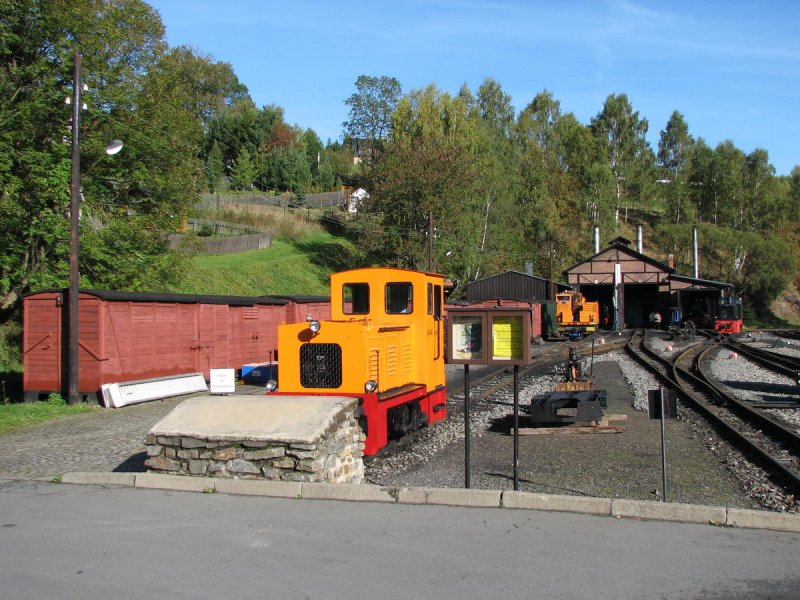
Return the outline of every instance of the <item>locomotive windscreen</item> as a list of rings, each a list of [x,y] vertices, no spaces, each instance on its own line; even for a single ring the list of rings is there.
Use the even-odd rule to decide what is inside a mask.
[[[338,344],[324,343],[315,344],[307,343],[300,346],[300,367],[301,385],[305,388],[339,388],[342,383],[342,349]]]

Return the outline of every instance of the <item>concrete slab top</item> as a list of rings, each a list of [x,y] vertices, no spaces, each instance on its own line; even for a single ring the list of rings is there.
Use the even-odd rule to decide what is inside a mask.
[[[334,396],[268,396],[240,395],[218,396],[205,395],[190,398],[179,405],[150,430],[150,435],[190,437],[212,441],[262,441],[312,444],[329,428],[338,413],[357,402],[354,398]]]

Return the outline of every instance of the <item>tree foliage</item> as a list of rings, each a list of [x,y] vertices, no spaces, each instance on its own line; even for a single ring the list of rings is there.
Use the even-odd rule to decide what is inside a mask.
[[[202,147],[204,120],[246,92],[227,65],[218,64],[185,48],[170,50],[164,40],[164,28],[156,11],[140,0],[11,0],[0,3],[0,216],[0,308],[14,309],[21,293],[44,286],[66,286],[69,259],[70,145],[70,108],[63,99],[72,95],[72,73],[75,53],[82,54],[82,80],[89,88],[82,96],[88,108],[81,115],[80,143],[83,196],[80,229],[80,261],[81,285],[102,288],[116,287],[133,290],[159,289],[180,275],[181,259],[166,247],[163,234],[174,230],[203,187]],[[123,139],[124,150],[112,158],[103,153],[107,140]]]
[[[400,82],[396,78],[385,76],[378,77],[362,75],[355,81],[356,91],[345,102],[350,108],[349,119],[342,124],[345,133],[345,137],[365,142],[365,150],[371,153],[379,146],[380,142],[390,131],[392,120],[392,114],[399,100],[402,90]]]
[[[360,213],[359,241],[370,261],[425,269],[431,252],[434,266],[463,282],[532,262],[537,275],[557,278],[564,269],[591,252],[591,227],[598,224],[607,240],[626,231],[628,214],[654,225],[650,243],[656,258],[664,260],[672,253],[683,273],[691,269],[691,224],[700,223],[703,243],[700,277],[733,282],[757,310],[763,309],[787,283],[796,268],[800,191],[800,170],[790,178],[777,178],[765,151],[758,148],[748,155],[726,141],[711,149],[702,139],[694,140],[682,113],[674,111],[660,133],[657,154],[646,140],[648,125],[623,94],[609,96],[597,116],[584,126],[570,113],[562,114],[560,103],[546,90],[536,95],[516,116],[510,98],[496,80],[486,79],[474,93],[466,84],[452,97],[433,84],[400,97],[392,116],[392,126],[365,180],[371,197]],[[430,214],[437,229],[432,247],[427,236]],[[781,267],[769,264],[770,256],[779,257]]]

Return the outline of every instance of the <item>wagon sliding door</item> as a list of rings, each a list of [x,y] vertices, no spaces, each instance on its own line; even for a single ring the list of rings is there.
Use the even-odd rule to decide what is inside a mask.
[[[228,305],[210,304],[197,304],[197,341],[193,348],[195,352],[196,370],[203,373],[206,379],[210,379],[210,368],[237,368],[236,365],[231,364],[229,348],[228,329],[229,309]]]

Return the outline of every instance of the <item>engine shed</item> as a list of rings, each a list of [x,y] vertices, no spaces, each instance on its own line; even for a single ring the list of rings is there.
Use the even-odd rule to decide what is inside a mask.
[[[685,318],[695,321],[699,327],[713,326],[713,320],[732,297],[732,284],[701,279],[676,274],[672,259],[665,263],[647,255],[631,247],[631,241],[618,236],[608,246],[564,271],[567,283],[580,292],[590,301],[600,303],[601,327],[609,329],[649,326],[649,315],[653,312],[661,313],[663,322],[668,322],[671,311],[677,307]]]
[[[475,308],[489,308],[493,307],[522,308],[531,310],[531,335],[535,337],[556,334],[556,328],[554,304],[555,295],[572,288],[564,284],[533,275],[533,265],[529,262],[525,264],[526,273],[509,270],[469,283],[465,285],[465,298],[463,302],[450,304],[449,306],[469,306]]]

